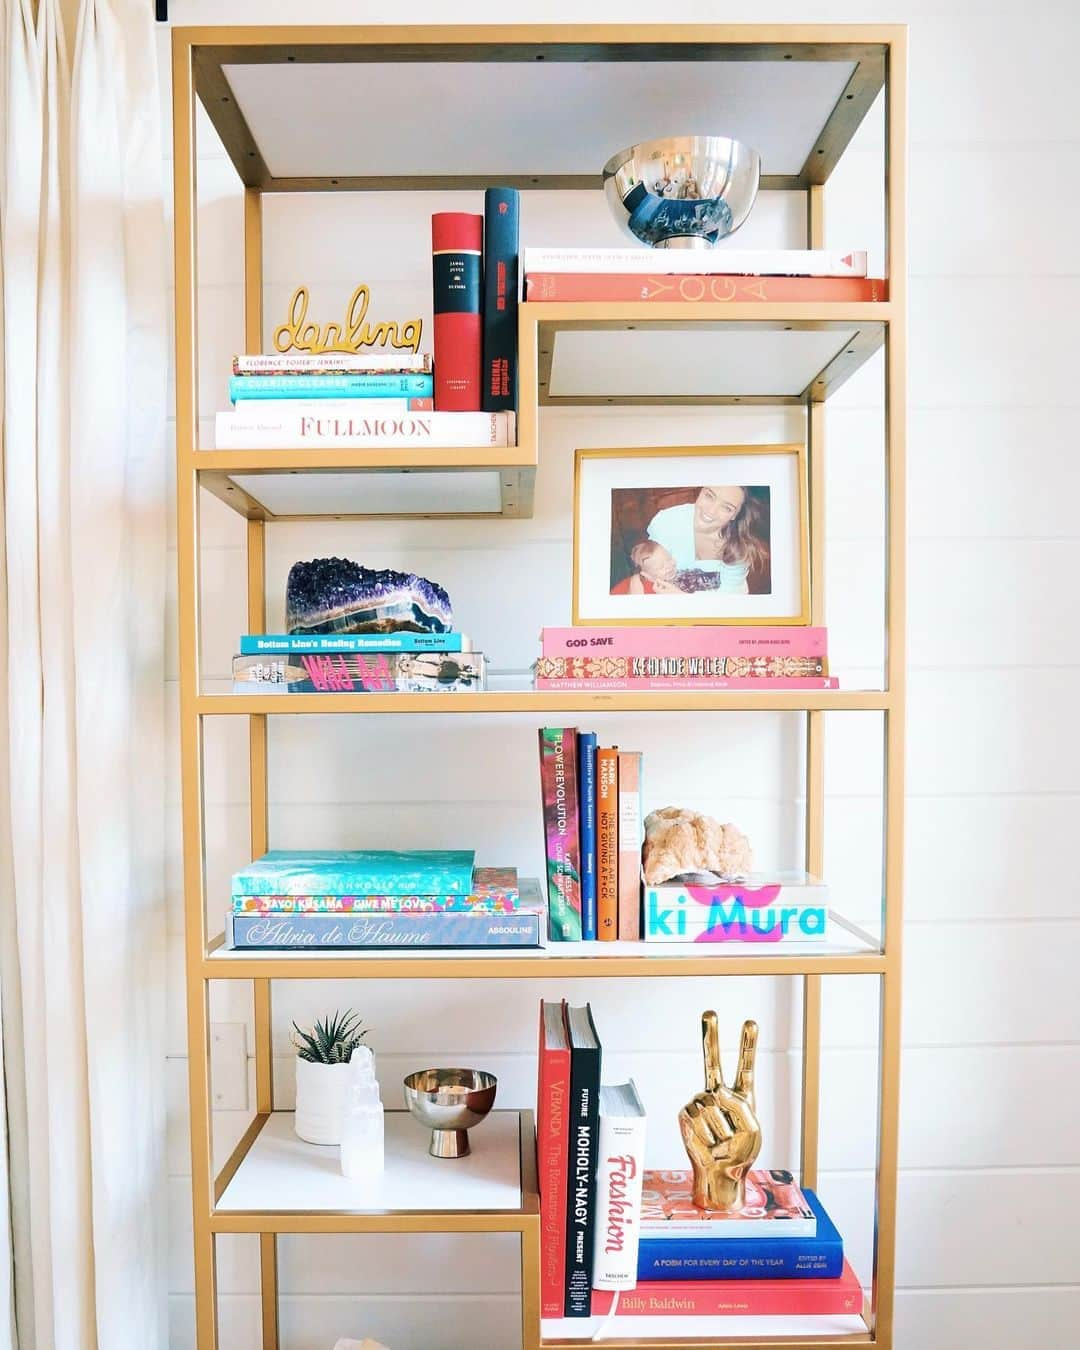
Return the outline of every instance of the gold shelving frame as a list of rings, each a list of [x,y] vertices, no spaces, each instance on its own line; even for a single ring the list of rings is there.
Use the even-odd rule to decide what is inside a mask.
[[[583,1343],[542,1337],[539,1315],[539,1215],[530,1112],[521,1112],[521,1203],[517,1212],[226,1213],[216,1204],[273,1111],[271,992],[276,979],[350,978],[697,977],[776,975],[800,976],[803,990],[801,1176],[804,1185],[817,1184],[819,1143],[821,984],[823,975],[866,974],[880,980],[877,1181],[873,1285],[862,1332],[843,1336],[684,1338],[674,1317],[647,1339],[605,1339],[609,1347],[841,1350],[861,1344],[893,1350],[900,1018],[904,732],[904,470],[906,362],[906,28],[896,25],[331,27],[178,28],[173,32],[173,91],[176,303],[176,425],[184,895],[197,1346],[218,1350],[215,1244],[219,1231],[259,1234],[263,1350],[278,1348],[276,1239],[279,1232],[519,1232],[521,1240],[522,1350]],[[886,112],[886,196],[889,300],[875,305],[786,304],[696,305],[690,317],[677,307],[610,305],[522,306],[519,445],[509,451],[216,451],[199,449],[197,392],[195,111],[203,101],[244,184],[245,340],[249,352],[262,348],[262,194],[277,191],[346,191],[483,186],[471,177],[274,178],[230,89],[224,65],[294,61],[531,61],[540,56],[561,60],[851,60],[854,71],[799,174],[764,179],[762,187],[805,190],[808,246],[823,245],[823,184],[882,88]],[[825,622],[824,402],[843,379],[884,342],[886,393],[886,677],[883,691],[662,694],[496,692],[472,695],[226,696],[202,693],[200,685],[199,496],[205,487],[247,518],[248,630],[265,631],[265,529],[278,515],[231,479],[233,474],[499,469],[503,515],[529,516],[538,455],[539,407],[546,404],[551,338],[562,329],[693,326],[857,329],[852,346],[794,397],[714,398],[707,401],[806,405],[810,475],[812,623]],[[825,715],[831,711],[879,711],[884,723],[883,941],[830,955],[700,957],[590,954],[442,958],[227,954],[206,927],[203,720],[218,715],[246,716],[249,729],[250,847],[253,858],[269,846],[267,766],[268,718],[276,714],[458,714],[753,710],[803,714],[806,734],[806,866],[819,874],[823,865]],[[211,1121],[209,986],[214,979],[251,979],[254,995],[256,1116],[220,1172],[214,1175]],[[578,188],[594,184],[575,175],[523,176],[521,188]]]

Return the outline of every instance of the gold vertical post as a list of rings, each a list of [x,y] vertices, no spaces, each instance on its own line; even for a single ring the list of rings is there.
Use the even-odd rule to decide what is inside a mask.
[[[243,207],[245,352],[256,354],[262,350],[262,280],[263,274],[262,195],[258,189],[246,188]],[[268,850],[268,724],[266,715],[254,715],[249,718],[249,785],[251,857],[256,859]],[[261,1113],[273,1111],[272,986],[268,977],[253,980],[256,1108]],[[260,1233],[260,1276],[263,1350],[277,1350],[279,1339],[278,1313],[277,1236],[272,1232]],[[248,632],[265,632],[265,526],[262,520],[248,520],[247,531]]]
[[[521,1296],[522,1350],[539,1350],[541,1325],[540,1282],[540,1232],[538,1218],[531,1215],[520,1235],[521,1265]]]
[[[259,189],[246,188],[244,192],[243,215],[244,262],[244,309],[245,353],[258,355],[262,348],[262,279],[263,273],[262,228],[262,194]]]
[[[197,342],[197,199],[194,89],[191,45],[180,33],[173,36],[174,228],[178,602],[180,667],[179,672],[186,977],[196,1325],[198,1350],[216,1350],[218,1344],[215,1246],[210,1224],[213,1203],[210,1056],[209,988],[201,974],[206,945],[203,730],[196,703],[200,672],[198,484],[193,459],[198,437]]]
[[[876,1341],[886,1350],[893,1346],[895,1275],[901,1016],[902,867],[903,863],[905,682],[905,459],[906,433],[906,194],[907,50],[905,30],[897,30],[888,46],[886,98],[886,189],[887,263],[893,316],[887,330],[885,395],[887,523],[886,560],[886,682],[891,697],[885,716],[883,923],[886,968],[880,984],[880,1039],[877,1198],[872,1306]]]
[[[803,977],[803,996],[800,1175],[803,1186],[817,1187],[819,1149],[822,985],[820,974]],[[811,622],[817,626],[825,624],[825,405],[819,402],[809,402],[807,412],[809,476],[811,574]],[[824,874],[824,750],[825,714],[819,710],[807,713],[805,848],[805,870],[819,877]],[[824,187],[815,185],[807,191],[807,247],[820,248],[824,243]]]

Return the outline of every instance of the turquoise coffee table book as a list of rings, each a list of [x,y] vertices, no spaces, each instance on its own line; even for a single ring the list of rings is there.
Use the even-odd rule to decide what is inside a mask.
[[[232,895],[468,895],[471,890],[475,853],[471,850],[394,851],[390,850],[308,851],[272,850],[233,876]]]

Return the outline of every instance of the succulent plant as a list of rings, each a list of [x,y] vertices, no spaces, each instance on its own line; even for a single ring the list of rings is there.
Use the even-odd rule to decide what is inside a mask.
[[[291,1039],[299,1058],[314,1063],[333,1065],[348,1063],[356,1047],[363,1043],[368,1033],[357,1014],[350,1009],[343,1013],[339,1011],[321,1021],[316,1020],[311,1032],[303,1031],[293,1022],[294,1034]]]

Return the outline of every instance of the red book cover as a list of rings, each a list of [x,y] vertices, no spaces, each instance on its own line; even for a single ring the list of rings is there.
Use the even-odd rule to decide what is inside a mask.
[[[603,941],[614,941],[619,937],[618,924],[618,882],[617,875],[618,853],[618,748],[599,748],[597,752],[596,780],[597,786],[597,939]]]
[[[737,302],[875,302],[888,299],[887,282],[881,279],[813,277],[758,277],[719,275],[654,275],[582,273],[534,273],[526,277],[525,296],[526,302],[633,302],[714,303]]]
[[[538,1092],[536,1113],[538,1182],[540,1193],[541,1254],[541,1316],[546,1317],[563,1317],[565,1293],[566,1208],[569,1149],[570,1050],[561,1005],[542,1002],[540,1007]]]
[[[481,407],[481,362],[482,344],[481,287],[483,218],[480,214],[445,212],[432,215],[434,372],[435,408],[440,411],[479,411]]]
[[[616,1316],[721,1316],[727,1315],[802,1316],[860,1315],[863,1307],[863,1291],[849,1263],[845,1259],[842,1276],[835,1279],[816,1279],[660,1281],[639,1282],[635,1289],[622,1291]],[[613,1291],[593,1290],[591,1306],[592,1316],[604,1315],[610,1310]]]
[[[814,1237],[817,1231],[816,1217],[806,1198],[790,1172],[782,1169],[755,1169],[747,1173],[745,1179],[745,1203],[740,1211],[701,1210],[693,1201],[693,1179],[690,1170],[670,1170],[646,1170],[643,1181],[640,1227],[642,1237],[677,1232],[702,1237]]]

